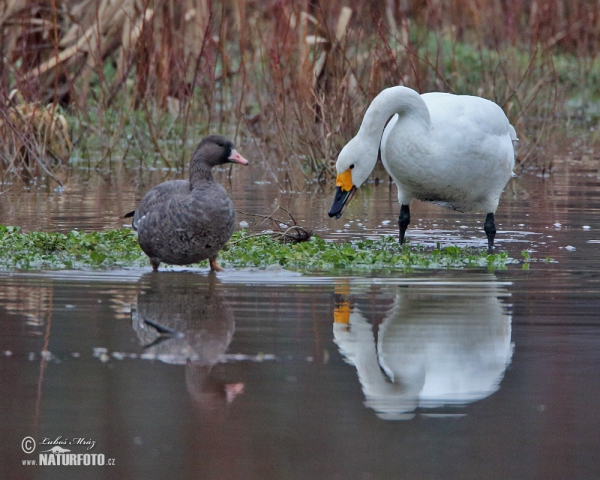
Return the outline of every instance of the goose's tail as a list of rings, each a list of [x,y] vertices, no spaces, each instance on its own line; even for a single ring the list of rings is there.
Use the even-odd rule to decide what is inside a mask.
[[[136,212],[135,210],[127,213],[122,217],[125,218],[132,218],[132,227],[136,232],[137,230],[137,228],[133,218]]]

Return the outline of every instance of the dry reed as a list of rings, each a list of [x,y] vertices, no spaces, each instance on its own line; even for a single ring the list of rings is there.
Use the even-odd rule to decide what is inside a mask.
[[[353,135],[370,100],[384,87],[403,83],[420,91],[437,90],[475,94],[495,100],[505,109],[524,141],[519,160],[529,163],[539,142],[548,137],[566,96],[555,69],[554,54],[563,52],[590,66],[600,43],[600,5],[592,2],[559,0],[493,0],[488,2],[407,0],[365,1],[271,0],[263,3],[250,0],[7,0],[0,5],[0,43],[4,61],[0,63],[0,132],[4,140],[3,163],[14,171],[35,163],[48,172],[57,161],[67,158],[72,150],[70,137],[57,106],[67,108],[69,118],[77,118],[79,149],[92,134],[100,138],[96,158],[126,157],[136,150],[151,150],[166,166],[182,169],[192,144],[202,134],[215,130],[237,138],[252,136],[268,163],[285,162],[311,180],[328,176],[341,146]],[[18,105],[11,104],[10,92],[17,89],[23,98]]]

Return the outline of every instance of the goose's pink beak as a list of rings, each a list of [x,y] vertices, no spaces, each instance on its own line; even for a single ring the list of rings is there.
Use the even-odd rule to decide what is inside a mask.
[[[237,150],[233,149],[230,156],[229,155],[228,160],[232,163],[237,163],[243,165],[248,165],[249,163],[246,159],[237,152]]]

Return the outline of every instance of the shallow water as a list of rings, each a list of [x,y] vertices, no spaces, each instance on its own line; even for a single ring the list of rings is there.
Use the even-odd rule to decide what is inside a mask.
[[[600,414],[596,406],[600,393],[600,194],[598,168],[569,160],[550,178],[522,174],[509,185],[497,213],[497,246],[519,260],[524,249],[540,261],[496,271],[426,271],[382,277],[313,277],[282,271],[229,270],[212,276],[204,269],[176,269],[151,275],[150,269],[96,272],[0,272],[0,369],[2,373],[1,478],[73,478],[406,479],[591,479],[600,477]],[[297,221],[330,239],[396,233],[397,202],[386,180],[361,190],[339,221],[326,218],[332,192],[315,185],[300,193],[283,193],[257,169],[235,169],[228,184],[226,170],[219,176],[241,211],[268,215],[278,204],[290,209]],[[119,213],[129,211],[148,185],[93,177],[87,186],[68,185],[64,191],[7,192],[2,199],[0,223],[21,225],[26,229],[56,230],[114,228],[124,224]],[[424,204],[415,204],[409,235],[413,242],[484,245],[483,218],[449,212]],[[115,466],[23,466],[23,460],[35,460],[59,438],[63,441],[83,438],[96,445],[60,444],[71,452],[104,454]],[[27,435],[38,443],[29,455],[20,446]],[[257,219],[240,215],[254,231],[266,228]]]

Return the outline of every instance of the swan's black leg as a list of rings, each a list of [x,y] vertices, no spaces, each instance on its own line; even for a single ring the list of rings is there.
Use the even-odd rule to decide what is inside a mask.
[[[400,214],[398,218],[399,230],[399,240],[401,245],[404,243],[405,233],[410,222],[410,214],[409,205],[401,205],[401,209]]]
[[[486,234],[488,241],[488,251],[492,251],[494,247],[494,239],[496,232],[496,228],[494,218],[494,213],[488,213],[484,225],[484,230]]]

